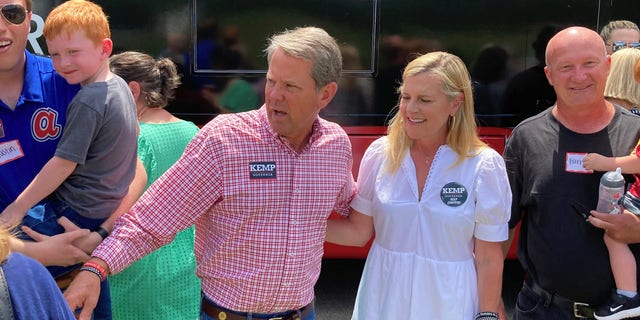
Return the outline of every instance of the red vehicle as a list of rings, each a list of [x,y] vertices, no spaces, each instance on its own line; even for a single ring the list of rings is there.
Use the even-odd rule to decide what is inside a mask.
[[[266,61],[262,51],[269,36],[282,30],[305,25],[314,25],[324,28],[337,39],[343,50],[344,71],[337,95],[321,116],[344,126],[351,139],[355,161],[353,170],[356,177],[360,159],[372,139],[385,134],[385,124],[397,101],[397,87],[403,67],[416,54],[440,50],[458,55],[467,65],[474,83],[474,97],[480,134],[492,147],[501,152],[512,128],[524,117],[538,112],[552,105],[556,99],[542,72],[543,59],[540,54],[553,30],[569,25],[579,25],[598,30],[610,20],[622,19],[640,22],[640,0],[540,0],[536,1],[466,0],[441,1],[431,0],[233,0],[146,0],[140,1],[118,0],[93,0],[109,15],[115,51],[135,50],[173,59],[178,65],[182,76],[182,84],[168,110],[179,117],[202,125],[221,112],[235,112],[258,107],[262,104]],[[59,1],[34,0],[32,31],[29,38],[30,50],[43,54],[47,53],[45,41],[41,38],[44,18]],[[338,246],[326,244],[325,257],[338,258],[365,258],[368,249]],[[514,258],[513,247],[509,257]]]

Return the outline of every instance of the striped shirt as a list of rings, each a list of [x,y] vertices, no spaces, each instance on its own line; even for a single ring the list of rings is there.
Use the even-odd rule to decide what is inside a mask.
[[[347,215],[350,200],[355,196],[356,188],[351,172],[352,158],[348,137],[338,125],[319,118],[314,123],[310,140],[302,152],[298,153],[272,130],[263,107],[258,110],[238,114],[220,115],[203,127],[187,147],[181,159],[153,184],[130,211],[116,222],[115,231],[92,254],[105,261],[113,274],[117,273],[137,259],[170,242],[177,232],[195,223],[196,229],[195,252],[198,264],[197,273],[202,280],[203,293],[211,300],[228,309],[247,312],[271,313],[300,308],[313,300],[315,284],[320,272],[327,218],[332,209]]]

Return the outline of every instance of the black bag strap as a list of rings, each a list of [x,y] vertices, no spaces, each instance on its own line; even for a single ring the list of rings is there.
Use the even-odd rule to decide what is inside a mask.
[[[11,320],[15,319],[14,317],[13,308],[11,300],[7,283],[4,274],[2,267],[0,265],[0,319],[5,320]]]

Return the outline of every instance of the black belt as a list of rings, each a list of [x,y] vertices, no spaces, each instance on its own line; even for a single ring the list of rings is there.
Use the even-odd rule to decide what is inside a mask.
[[[224,309],[214,304],[203,297],[202,302],[202,311],[212,318],[222,320],[244,320],[248,319],[246,313],[237,313],[228,309]],[[314,301],[297,310],[292,310],[280,316],[272,317],[258,317],[253,314],[252,319],[281,320],[300,320],[306,318],[314,308]],[[299,310],[300,316],[298,313]]]
[[[552,293],[541,287],[536,283],[527,278],[525,281],[527,285],[531,288],[533,292],[542,297],[549,303],[561,309],[571,311],[576,318],[594,318],[595,309],[586,303],[578,302],[572,300],[558,295],[554,293]]]

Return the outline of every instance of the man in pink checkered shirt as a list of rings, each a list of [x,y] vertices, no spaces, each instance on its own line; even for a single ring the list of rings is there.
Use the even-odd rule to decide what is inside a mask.
[[[266,50],[269,66],[266,78],[265,103],[260,109],[243,113],[220,115],[204,126],[187,147],[182,158],[149,188],[132,209],[117,221],[114,231],[94,252],[86,271],[80,272],[64,295],[72,309],[81,308],[80,319],[88,319],[98,297],[100,280],[106,274],[119,272],[138,259],[172,240],[176,233],[195,223],[196,229],[195,252],[198,264],[196,272],[202,280],[203,300],[200,319],[315,319],[314,287],[320,272],[327,217],[333,209],[346,216],[356,189],[351,171],[352,157],[348,137],[339,125],[320,119],[317,114],[334,98],[342,68],[340,50],[334,39],[321,28],[305,27],[283,32],[272,37]]]

